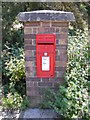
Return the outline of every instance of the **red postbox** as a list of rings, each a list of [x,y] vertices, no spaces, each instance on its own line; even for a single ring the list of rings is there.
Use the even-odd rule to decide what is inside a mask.
[[[37,77],[47,78],[52,77],[56,76],[55,75],[55,35],[53,34],[37,34],[36,37],[36,55],[37,59],[36,57],[37,71]]]

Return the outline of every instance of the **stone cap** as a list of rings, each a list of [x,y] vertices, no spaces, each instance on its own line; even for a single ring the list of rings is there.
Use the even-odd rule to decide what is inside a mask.
[[[17,17],[19,21],[25,21],[23,22],[34,21],[51,21],[49,20],[54,21],[69,21],[67,22],[71,21],[75,21],[75,18],[73,13],[71,12],[60,11],[48,10],[37,10],[39,11],[34,11],[24,12],[20,12]]]

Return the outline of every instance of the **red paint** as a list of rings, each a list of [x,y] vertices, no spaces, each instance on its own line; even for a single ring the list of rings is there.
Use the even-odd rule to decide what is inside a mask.
[[[45,78],[54,77],[55,75],[55,35],[53,34],[37,34],[36,37],[36,57],[37,71],[37,77]],[[42,70],[42,57],[49,57],[50,62],[49,63],[49,70]],[[47,56],[44,55],[45,51],[47,54]]]

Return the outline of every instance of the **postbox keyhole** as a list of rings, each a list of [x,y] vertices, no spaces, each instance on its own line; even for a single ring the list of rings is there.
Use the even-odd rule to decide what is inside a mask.
[[[47,52],[44,52],[44,56],[47,56]]]

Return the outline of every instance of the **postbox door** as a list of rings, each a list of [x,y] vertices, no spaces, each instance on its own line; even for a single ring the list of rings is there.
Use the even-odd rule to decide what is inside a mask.
[[[55,56],[54,45],[52,44],[47,45],[49,44],[39,44],[37,47],[37,77],[54,77],[55,72],[54,74],[55,70]]]

